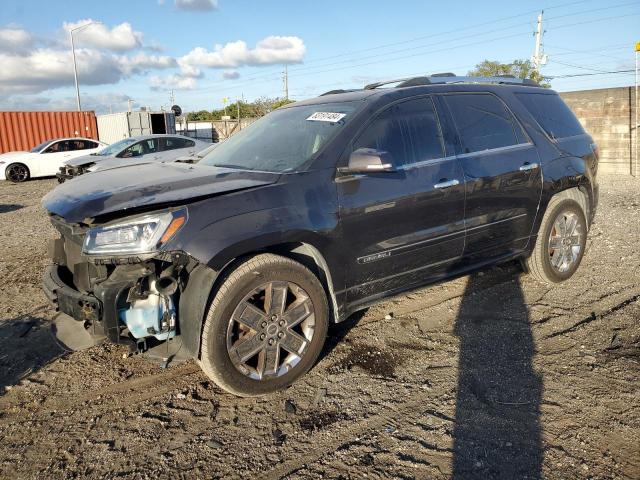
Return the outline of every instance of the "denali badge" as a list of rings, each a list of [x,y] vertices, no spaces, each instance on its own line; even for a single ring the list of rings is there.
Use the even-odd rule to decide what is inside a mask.
[[[388,257],[392,254],[391,253],[390,251],[383,251],[385,252],[381,252],[363,257],[360,257],[356,260],[361,264],[365,264],[380,260],[384,258]]]

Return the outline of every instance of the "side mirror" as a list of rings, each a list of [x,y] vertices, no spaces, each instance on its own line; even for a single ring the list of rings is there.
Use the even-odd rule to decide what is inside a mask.
[[[360,148],[351,153],[347,166],[339,169],[341,173],[353,174],[358,173],[393,172],[395,169],[392,157],[388,152],[369,148]]]

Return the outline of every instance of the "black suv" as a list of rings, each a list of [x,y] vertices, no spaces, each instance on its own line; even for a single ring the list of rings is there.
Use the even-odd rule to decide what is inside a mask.
[[[521,258],[526,269],[541,281],[558,282],[568,279],[579,266],[597,202],[597,148],[558,94],[525,80],[431,76],[370,85],[361,90],[336,91],[278,109],[219,145],[198,164],[153,164],[125,167],[81,176],[56,188],[42,201],[61,237],[50,243],[53,265],[45,272],[44,290],[60,311],[74,318],[78,329],[140,351],[161,349],[168,358],[177,351],[197,360],[206,374],[224,389],[238,395],[257,395],[283,388],[308,371],[321,352],[329,325],[388,297],[499,262]]]

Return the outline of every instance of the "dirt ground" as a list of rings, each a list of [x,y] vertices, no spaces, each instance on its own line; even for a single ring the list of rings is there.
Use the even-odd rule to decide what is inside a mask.
[[[0,181],[0,411],[0,478],[288,478],[292,479],[421,478],[640,478],[640,201],[640,181],[625,177],[601,177],[601,203],[582,266],[572,280],[551,289],[521,274],[516,264],[508,264],[427,288],[382,304],[332,329],[323,357],[307,376],[286,391],[256,399],[238,399],[217,389],[191,362],[164,369],[138,356],[123,358],[124,348],[102,345],[82,352],[64,353],[52,339],[49,326],[54,314],[40,290],[40,276],[46,264],[46,241],[54,234],[40,206],[40,198],[56,184],[53,180],[32,181],[19,186]]]

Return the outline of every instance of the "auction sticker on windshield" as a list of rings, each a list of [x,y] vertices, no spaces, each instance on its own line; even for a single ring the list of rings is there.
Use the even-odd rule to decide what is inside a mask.
[[[317,121],[330,122],[334,123],[339,121],[347,115],[343,113],[325,112],[316,112],[307,118],[308,121]]]

